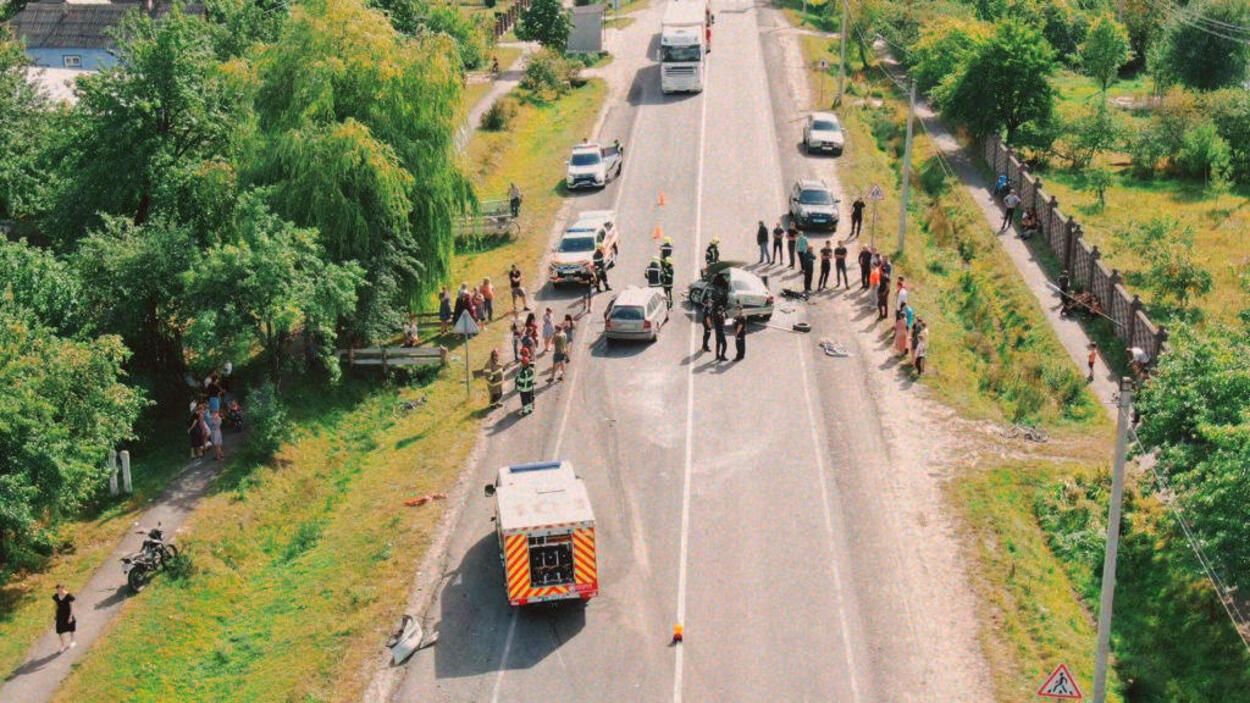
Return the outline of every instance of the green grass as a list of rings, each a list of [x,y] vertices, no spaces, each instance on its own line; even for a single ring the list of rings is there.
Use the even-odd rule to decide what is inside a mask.
[[[15,574],[0,585],[0,669],[7,673],[20,664],[30,646],[51,624],[49,600],[57,583],[63,583],[73,592],[81,590],[97,567],[109,565],[106,560],[121,538],[127,534],[146,506],[188,462],[184,429],[179,422],[158,424],[152,429],[151,440],[131,449],[134,495],[123,498],[105,498],[83,517],[65,522],[57,530],[57,541],[61,546],[42,570]]]
[[[189,521],[182,544],[195,563],[195,574],[180,582],[158,579],[142,596],[129,602],[109,633],[99,641],[56,694],[60,701],[358,700],[368,682],[369,665],[404,606],[405,595],[445,505],[441,501],[410,509],[404,499],[451,489],[477,437],[486,392],[477,382],[466,404],[459,348],[453,348],[450,366],[423,385],[395,388],[366,373],[333,387],[311,382],[288,390],[297,431],[272,465],[235,464]],[[526,191],[522,236],[514,243],[455,259],[454,279],[476,280],[488,275],[501,279],[512,260],[531,272],[546,248],[546,234],[560,202],[552,187],[567,149],[591,127],[607,91],[595,80],[552,105],[524,105],[511,135],[477,134],[468,148],[471,173],[483,195],[499,192],[514,180]],[[485,360],[487,345],[503,343],[504,325],[494,325],[474,343],[474,359]],[[409,414],[397,413],[397,401],[422,396],[428,402]]]
[[[996,697],[1000,700],[1028,700],[1049,669],[1062,660],[1072,666],[1080,682],[1091,688],[1096,609],[1099,595],[1109,480],[1107,464],[1036,461],[968,472],[949,489],[968,526],[975,561],[974,582],[984,602],[993,608],[980,633],[994,673]],[[1115,661],[1109,699],[1146,703],[1250,700],[1250,657],[1200,573],[1196,562],[1159,503],[1138,493],[1130,475],[1117,575],[1112,644]]]
[[[1051,551],[1047,536],[1034,515],[1035,498],[1059,467],[1043,464],[1018,464],[981,471],[970,471],[950,485],[951,497],[962,513],[975,566],[970,572],[984,612],[980,638],[991,668],[996,701],[1034,701],[1034,693],[1057,664],[1067,662],[1087,696],[1092,695],[1093,654],[1096,641],[1095,616],[1076,599],[1077,589],[1060,560]],[[1124,700],[1113,690],[1110,701]]]
[[[1250,241],[1245,234],[1250,228],[1250,188],[1242,188],[1216,198],[1204,194],[1201,184],[1164,178],[1144,182],[1124,173],[1119,173],[1112,188],[1107,192],[1105,209],[1096,207],[1096,196],[1084,187],[1084,176],[1056,169],[1042,175],[1045,190],[1056,197],[1064,211],[1077,218],[1089,243],[1098,246],[1107,266],[1126,272],[1139,270],[1140,260],[1117,244],[1115,234],[1158,216],[1167,216],[1193,228],[1195,234],[1194,259],[1212,274],[1215,284],[1211,294],[1194,302],[1208,321],[1233,322],[1239,311],[1250,307],[1250,299],[1238,284],[1238,272],[1250,270]],[[1173,312],[1170,307],[1158,305],[1147,291],[1136,291],[1148,305],[1148,311],[1156,322],[1165,322]]]
[[[1103,426],[1106,421],[1076,368],[1053,335],[1038,304],[964,190],[943,175],[931,140],[918,127],[914,144],[914,178],[908,222],[906,256],[896,262],[896,276],[905,276],[910,286],[912,306],[930,325],[929,372],[922,378],[947,402],[976,417],[1059,426]],[[896,246],[904,114],[902,101],[883,77],[860,70],[852,75],[840,112],[849,143],[838,170],[848,200],[880,183],[886,196],[877,206],[876,245],[889,254]],[[824,57],[832,63],[834,43],[820,37],[802,36],[802,47],[808,64]],[[837,81],[830,73],[811,72],[812,81],[823,80],[827,97],[835,94]],[[872,244],[870,204],[861,241]]]

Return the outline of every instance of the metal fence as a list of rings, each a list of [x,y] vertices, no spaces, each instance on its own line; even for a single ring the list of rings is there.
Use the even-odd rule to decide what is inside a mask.
[[[1093,292],[1102,306],[1104,314],[1114,322],[1116,334],[1127,347],[1141,347],[1153,362],[1165,348],[1167,333],[1165,328],[1154,324],[1145,313],[1140,298],[1124,289],[1118,269],[1110,269],[1103,263],[1097,246],[1090,247],[1083,238],[1081,227],[1074,218],[1063,215],[1056,198],[1045,193],[1042,181],[1028,172],[1012,148],[1004,145],[998,136],[991,136],[983,143],[983,157],[996,174],[1004,174],[1017,189],[1022,209],[1035,208],[1040,224],[1039,235],[1069,274],[1072,288]]]

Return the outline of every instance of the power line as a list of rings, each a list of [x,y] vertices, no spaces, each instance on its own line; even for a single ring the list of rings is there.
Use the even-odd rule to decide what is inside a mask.
[[[1150,4],[1156,9],[1161,11],[1170,18],[1212,36],[1243,45],[1250,45],[1250,37],[1231,36],[1222,32],[1215,28],[1195,20],[1193,15],[1188,14],[1167,0],[1150,0]]]
[[[1247,651],[1250,652],[1250,640],[1244,630],[1248,628],[1247,619],[1231,594],[1235,591],[1220,576],[1212,559],[1207,556],[1192,527],[1184,517],[1182,509],[1174,500],[1177,494],[1162,473],[1155,468],[1153,462],[1147,462],[1147,468],[1154,477],[1161,503],[1182,529],[1186,541],[1198,560],[1205,576],[1211,585]],[[1130,437],[1139,451],[1144,455],[1149,454],[1134,429],[1130,428]]]

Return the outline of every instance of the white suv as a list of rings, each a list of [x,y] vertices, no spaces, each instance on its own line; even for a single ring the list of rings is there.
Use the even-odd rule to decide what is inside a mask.
[[[816,112],[809,115],[804,128],[803,137],[805,150],[809,153],[818,152],[826,152],[841,156],[844,148],[844,134],[836,115],[829,112]]]

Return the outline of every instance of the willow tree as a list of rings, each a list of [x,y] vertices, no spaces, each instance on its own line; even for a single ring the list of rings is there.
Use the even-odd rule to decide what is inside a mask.
[[[449,37],[438,35],[406,37],[397,32],[382,14],[366,7],[362,0],[312,0],[294,10],[278,41],[260,52],[255,65],[256,146],[248,174],[255,183],[270,185],[274,209],[298,225],[318,228],[326,255],[334,262],[358,261],[365,269],[370,286],[361,294],[351,326],[355,333],[372,338],[395,330],[401,310],[439,286],[448,274],[453,247],[452,219],[472,196],[467,181],[458,168],[454,150],[461,86],[456,47]]]

